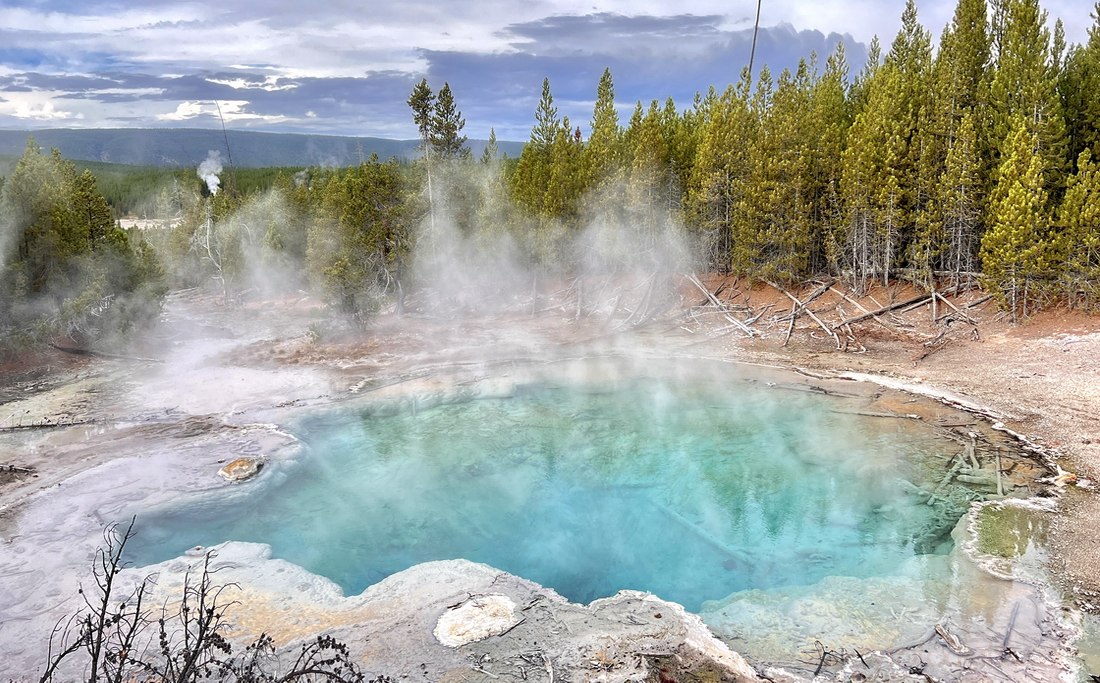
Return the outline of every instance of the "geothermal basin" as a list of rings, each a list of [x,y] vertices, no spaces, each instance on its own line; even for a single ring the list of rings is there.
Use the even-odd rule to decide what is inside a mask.
[[[893,650],[903,658],[928,642],[926,634],[937,626],[963,635],[969,647],[999,651],[1007,628],[1023,652],[1060,653],[1057,614],[1045,583],[1041,546],[1043,512],[1015,499],[1029,497],[1029,481],[1042,472],[1008,438],[976,419],[937,403],[850,382],[811,381],[782,371],[697,359],[609,357],[507,364],[387,384],[340,404],[274,416],[302,444],[295,456],[269,462],[259,477],[242,484],[184,495],[166,504],[125,509],[140,519],[128,558],[137,566],[167,568],[178,555],[232,541],[265,544],[269,555],[334,583],[348,597],[421,563],[463,558],[534,581],[579,604],[628,590],[647,591],[701,615],[714,633],[759,665],[793,665],[816,658],[813,643],[827,643],[831,651]],[[1055,655],[1042,665],[1053,680],[1066,672]],[[1000,483],[978,476],[993,471],[995,458],[1005,475]],[[983,524],[995,541],[979,542]],[[973,505],[989,498],[1006,499],[1008,503]],[[916,659],[935,660],[925,649]]]

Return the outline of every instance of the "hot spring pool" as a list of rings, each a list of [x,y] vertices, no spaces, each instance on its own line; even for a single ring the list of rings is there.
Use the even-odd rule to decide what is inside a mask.
[[[180,506],[140,514],[129,558],[138,566],[163,561],[194,547],[236,540],[269,543],[273,554],[333,580],[351,595],[394,573],[424,561],[459,558],[482,562],[551,587],[572,601],[585,602],[626,589],[649,591],[692,610],[740,591],[812,585],[827,577],[888,576],[920,556],[945,555],[952,547],[950,532],[975,494],[950,484],[933,502],[915,492],[914,484],[939,478],[959,447],[916,422],[853,414],[843,398],[714,377],[682,381],[644,377],[593,385],[522,382],[507,397],[457,401],[400,410],[370,406],[306,417],[290,427],[308,448],[294,463],[276,463],[230,498],[208,495]]]

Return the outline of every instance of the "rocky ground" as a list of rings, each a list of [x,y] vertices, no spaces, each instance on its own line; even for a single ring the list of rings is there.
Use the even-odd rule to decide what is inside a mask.
[[[1062,478],[1061,510],[1051,530],[1051,568],[1078,605],[1086,611],[1100,608],[1100,497],[1086,485],[1100,473],[1100,321],[1069,311],[1041,314],[1016,326],[977,291],[895,308],[847,325],[833,325],[919,297],[912,288],[875,289],[864,296],[814,283],[789,294],[768,286],[746,287],[731,279],[709,278],[700,283],[707,292],[686,281],[658,307],[651,296],[580,300],[567,288],[486,312],[463,312],[424,305],[401,318],[385,313],[363,331],[335,324],[305,299],[285,299],[225,310],[216,299],[193,292],[175,296],[161,331],[115,357],[93,357],[54,350],[5,362],[0,371],[0,533],[6,545],[9,598],[0,600],[0,617],[26,613],[48,614],[76,591],[73,577],[32,596],[29,592],[49,578],[50,560],[28,563],[33,535],[65,547],[53,561],[69,567],[86,561],[98,540],[97,525],[124,509],[187,491],[223,486],[214,474],[220,465],[240,454],[290,452],[294,444],[266,425],[301,407],[329,404],[410,381],[429,387],[446,370],[469,367],[485,373],[497,362],[539,357],[550,346],[558,356],[622,353],[688,354],[798,368],[819,375],[860,374],[974,407],[1027,438],[1071,474]],[[464,591],[505,596],[511,603],[509,622],[527,618],[504,638],[495,636],[445,664],[458,680],[493,680],[505,670],[560,680],[678,680],[685,666],[706,680],[737,680],[740,663],[697,633],[692,619],[669,606],[630,596],[605,605],[557,607],[547,616],[531,605],[561,599],[511,576],[506,588]],[[660,626],[633,659],[589,648],[612,623]],[[115,463],[142,468],[144,478],[108,505],[88,471]],[[57,531],[34,505],[66,488],[76,491],[71,508],[82,528]],[[542,648],[523,644],[550,631],[529,631],[537,621],[553,618],[561,654],[556,675]],[[451,609],[453,595],[440,593],[418,619],[434,621]],[[375,623],[370,637],[389,644],[393,662],[406,645]],[[172,452],[154,456],[142,451],[149,438],[174,445]],[[187,462],[193,474],[183,484],[164,461]],[[881,660],[873,665],[881,681],[902,670]],[[481,568],[454,570],[476,584]],[[676,618],[655,623],[657,612]],[[421,680],[445,680],[425,672]]]

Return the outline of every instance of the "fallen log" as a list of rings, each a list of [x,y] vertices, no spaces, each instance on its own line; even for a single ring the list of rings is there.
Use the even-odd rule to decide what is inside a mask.
[[[76,355],[82,355],[114,360],[126,360],[139,362],[158,363],[164,363],[162,359],[145,358],[105,352],[76,347],[65,347],[49,342],[49,346],[59,351]]]
[[[0,433],[9,432],[60,428],[90,424],[95,420],[80,420],[66,421],[60,420],[58,421],[45,421],[26,424],[11,425],[0,427]]]
[[[885,313],[919,304],[923,305],[931,298],[931,294],[924,294],[912,299],[887,305],[875,310],[842,321],[834,326],[833,329],[838,329],[846,325],[863,321]]]
[[[766,283],[784,294],[796,304],[796,312],[791,315],[796,317],[798,313],[804,312],[828,334],[833,338],[836,344],[836,347],[839,351],[842,347],[838,334],[826,325],[810,310],[806,306],[810,299],[805,303],[780,286],[771,282]],[[827,285],[823,288],[819,288],[820,290],[815,297],[828,290],[829,286]]]
[[[937,293],[934,296],[936,297],[955,312],[957,314],[966,322],[971,325],[976,327],[976,322],[969,316],[941,295]],[[946,315],[942,317],[947,317]]]
[[[749,337],[754,337],[756,333],[752,329],[742,322],[737,320],[727,312],[726,306],[719,300],[701,283],[697,277],[692,274],[684,274],[684,277],[706,295],[708,300],[716,306],[723,314],[726,319],[736,326]]]
[[[797,317],[798,309],[798,304],[794,302],[789,318],[789,323],[784,341],[782,346],[786,347],[791,337]]]
[[[988,294],[966,305],[966,308],[970,309],[978,306],[992,299],[994,295]]]

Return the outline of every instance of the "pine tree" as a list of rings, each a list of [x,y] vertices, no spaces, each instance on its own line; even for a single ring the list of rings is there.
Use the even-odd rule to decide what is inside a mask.
[[[928,78],[931,62],[930,37],[917,20],[914,0],[908,0],[902,16],[902,26],[883,65],[875,70],[863,86],[866,102],[849,132],[841,189],[847,215],[846,260],[854,281],[863,287],[872,276],[887,281],[916,230],[918,217],[930,199],[933,182],[928,165],[921,160],[928,147],[926,132]]]
[[[924,122],[927,129],[922,137],[921,178],[931,182],[917,217],[917,233],[910,250],[910,259],[919,276],[932,284],[935,271],[951,271],[957,280],[960,273],[972,271],[976,242],[982,231],[981,216],[985,201],[984,193],[988,144],[980,136],[987,128],[982,125],[987,117],[988,66],[990,58],[990,40],[986,25],[986,8],[984,0],[959,0],[952,23],[944,31],[932,71],[929,107],[931,112]]]
[[[446,161],[470,158],[470,150],[466,147],[467,137],[460,134],[465,125],[465,121],[455,103],[449,84],[445,82],[443,86],[438,93],[430,120],[429,140],[435,158]]]
[[[823,272],[831,265],[835,270],[839,257],[839,245],[838,232],[842,225],[839,196],[842,172],[842,158],[851,124],[851,107],[847,97],[847,79],[848,71],[843,42],[838,41],[836,48],[827,60],[824,74],[812,83],[809,101],[809,115],[804,123],[809,144],[808,190],[812,216],[812,232],[808,266],[812,272]]]
[[[617,176],[621,170],[622,158],[622,131],[620,130],[614,98],[614,86],[610,69],[605,69],[599,81],[591,125],[591,133],[584,150],[585,188],[595,188],[600,184]]]
[[[963,119],[949,149],[944,174],[941,180],[939,205],[943,207],[942,216],[948,246],[943,264],[954,273],[956,282],[962,273],[975,271],[977,249],[983,230],[983,213],[985,201],[983,169],[974,117],[968,113]]]
[[[542,149],[548,149],[553,143],[560,130],[560,122],[557,109],[554,105],[549,79],[544,78],[540,100],[535,113],[535,124],[532,130],[530,144]]]
[[[751,144],[752,115],[748,106],[749,82],[747,72],[743,72],[739,86],[729,86],[720,97],[712,93],[702,100],[697,110],[700,117],[700,136],[687,199],[687,212],[691,224],[703,233],[709,260],[708,266],[726,271],[730,268],[731,249],[731,225],[734,208],[744,191],[744,176]]]
[[[35,341],[35,335],[64,333],[82,342],[123,331],[160,306],[159,267],[152,255],[117,226],[91,172],[80,172],[56,150],[45,156],[31,137],[0,193],[0,292],[0,346]]]
[[[1067,55],[1059,84],[1067,125],[1069,155],[1071,159],[1077,159],[1082,151],[1089,150],[1093,158],[1100,158],[1100,2],[1097,2],[1092,14],[1093,24],[1089,30],[1087,43],[1082,46],[1075,46]]]
[[[1004,27],[994,75],[990,86],[991,130],[995,163],[999,164],[1006,154],[1009,134],[1016,117],[1021,115],[1038,141],[1038,149],[1045,169],[1047,190],[1056,192],[1062,183],[1066,168],[1067,143],[1062,109],[1056,86],[1056,76],[1051,60],[1051,37],[1046,25],[1047,13],[1039,8],[1038,0],[1002,0],[1004,4]]]
[[[668,150],[669,165],[667,182],[668,182],[669,213],[683,214],[686,191],[689,186],[691,172],[699,140],[699,128],[694,110],[686,110],[682,113],[678,112],[674,101],[670,96],[666,100],[661,118],[662,126]]]
[[[379,306],[382,296],[400,287],[400,267],[408,244],[409,218],[405,196],[406,190],[400,165],[395,160],[380,162],[375,154],[368,161],[340,172],[324,185],[320,209],[320,217],[308,234],[307,267],[314,282],[342,311],[360,321]]]
[[[1022,114],[1013,118],[1011,129],[1004,146],[1003,159],[997,171],[996,184],[991,194],[989,227],[982,240],[981,251],[984,284],[1011,313],[1015,323],[1021,315],[1027,316],[1029,303],[1037,296],[1041,277],[1047,274],[1052,246],[1049,233],[1048,196],[1044,187],[1042,155],[1036,151],[1039,147],[1038,135],[1032,131],[1028,121]]]
[[[930,271],[939,270],[951,272],[956,283],[967,273],[974,273],[978,246],[982,232],[985,204],[983,163],[979,153],[974,113],[966,113],[949,143],[945,166],[939,179],[933,211],[928,212],[930,219],[923,227],[928,232],[917,241],[926,252],[918,254],[918,266]]]
[[[426,180],[425,186],[427,197],[429,221],[432,235],[436,233],[435,191],[433,181],[433,171],[435,152],[432,142],[433,134],[433,118],[435,106],[435,95],[424,78],[414,88],[407,102],[412,112],[413,120],[418,130]],[[351,300],[341,296],[342,305],[346,308],[351,305]]]
[[[491,128],[487,143],[482,153],[480,160],[483,165],[490,165],[496,162],[499,154],[497,139],[495,129]]]
[[[856,77],[851,89],[850,98],[853,116],[859,115],[868,104],[870,84],[882,63],[881,46],[879,38],[876,34],[872,39],[868,47],[867,59],[862,70]]]
[[[414,122],[418,129],[419,136],[424,154],[428,156],[430,147],[432,124],[432,119],[435,102],[435,96],[428,84],[426,79],[422,79],[414,88],[407,102],[412,112]]]
[[[669,151],[661,121],[662,116],[658,101],[653,100],[645,114],[639,117],[636,111],[626,138],[632,146],[627,150],[630,161],[628,180],[628,200],[635,216],[635,223],[645,231],[654,231],[669,218],[670,199],[668,195]]]
[[[546,194],[550,182],[551,168],[553,160],[553,146],[562,129],[562,122],[554,105],[549,80],[543,79],[542,94],[535,113],[535,124],[532,129],[530,140],[523,150],[515,168],[509,178],[509,183],[512,197],[524,210],[533,215],[543,215],[547,213],[545,204]]]
[[[761,68],[759,85],[751,104],[755,120],[755,138],[749,152],[744,191],[736,204],[732,226],[733,236],[732,266],[735,272],[753,277],[791,281],[805,275],[810,242],[811,210],[809,186],[811,135],[808,118],[810,93],[809,65],[803,60],[796,75],[784,70],[773,90],[768,67]]]
[[[583,149],[578,130],[574,130],[568,118],[564,117],[556,133],[550,149],[549,162],[549,180],[544,190],[542,211],[544,217],[557,219],[569,224],[577,217],[578,205],[583,190],[582,153]]]
[[[1082,151],[1078,159],[1076,173],[1069,178],[1066,193],[1059,211],[1059,224],[1063,231],[1061,238],[1065,264],[1062,269],[1062,277],[1067,296],[1072,304],[1082,303],[1088,311],[1100,308],[1100,163],[1093,161],[1091,152],[1087,149]]]

